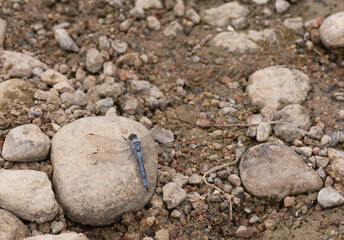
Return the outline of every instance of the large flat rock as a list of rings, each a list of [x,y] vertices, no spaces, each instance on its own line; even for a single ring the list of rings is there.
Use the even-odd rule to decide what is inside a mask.
[[[289,147],[281,144],[271,143],[264,143],[249,149],[243,156],[239,168],[242,182],[247,191],[256,196],[262,198],[266,198],[279,201],[288,195],[292,195],[297,194],[317,191],[321,189],[323,185],[322,181],[315,171],[307,165],[295,151]]]
[[[128,147],[123,145],[124,141],[123,137],[128,138],[129,133],[136,133],[139,140],[146,136],[143,142],[143,148],[154,145],[154,141],[145,127],[136,121],[122,117],[92,117],[78,120],[65,126],[56,133],[52,141],[51,158],[54,168],[53,181],[59,200],[67,215],[72,221],[93,226],[107,225],[113,223],[123,214],[127,212],[140,210],[148,203],[154,192],[157,175],[157,155],[154,149],[148,152],[143,152],[143,160],[147,175],[149,192],[143,186],[137,162],[134,156],[129,159],[132,150],[126,151],[126,154],[115,154],[124,150]],[[90,134],[95,134],[99,136],[90,138]],[[119,139],[114,142],[109,138]],[[91,154],[97,151],[99,154]]]

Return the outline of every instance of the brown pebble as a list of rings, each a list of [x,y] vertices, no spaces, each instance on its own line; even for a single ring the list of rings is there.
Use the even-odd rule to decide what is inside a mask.
[[[312,29],[311,32],[311,39],[314,44],[319,44],[320,42],[320,34],[318,29]]]

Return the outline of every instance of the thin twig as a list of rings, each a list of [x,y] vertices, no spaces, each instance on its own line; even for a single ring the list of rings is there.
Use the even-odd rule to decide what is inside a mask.
[[[209,174],[217,171],[227,167],[230,166],[234,165],[238,162],[236,161],[234,162],[228,163],[220,165],[221,166],[216,166],[212,168],[205,173],[204,173],[203,177],[203,181],[207,186],[215,188],[217,190],[224,195],[226,194],[224,191],[217,187],[213,184],[209,183],[206,178],[207,175]],[[229,209],[230,213],[230,220],[232,220],[232,205],[231,201],[234,196],[233,195],[229,195],[229,207],[226,200],[220,195],[219,195],[221,198],[225,203]]]

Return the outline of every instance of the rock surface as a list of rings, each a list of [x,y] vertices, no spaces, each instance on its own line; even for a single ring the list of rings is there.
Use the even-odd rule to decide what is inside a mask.
[[[22,222],[14,215],[9,212],[2,209],[0,209],[0,239],[7,240],[20,240],[24,238],[28,237],[32,234],[30,232],[23,222]]]
[[[50,148],[50,140],[36,125],[32,124],[27,124],[15,128],[10,131],[6,137],[3,147],[2,155],[5,160],[16,162],[25,162],[40,161],[45,159],[48,155]]]
[[[308,166],[294,150],[284,145],[272,143],[267,143],[265,144],[261,144],[250,149],[243,155],[239,168],[242,183],[248,192],[258,197],[271,199],[279,201],[283,199],[287,195],[303,193],[310,191],[312,192],[321,189],[323,182],[313,169],[309,168]]]
[[[119,139],[123,142],[122,136],[128,137],[129,133],[136,133],[139,139],[148,134],[148,131],[140,124],[132,120],[122,117],[92,117],[78,120],[61,128],[55,136],[52,141],[51,159],[54,167],[54,185],[61,204],[69,218],[75,222],[94,226],[107,225],[112,223],[127,212],[140,210],[148,203],[154,192],[157,175],[157,157],[153,150],[148,153],[143,151],[143,159],[149,187],[149,192],[143,186],[136,159],[132,156],[128,161],[131,151],[125,151],[125,154],[118,155],[109,153],[108,151],[122,151],[126,149],[128,145],[124,144],[117,145],[108,138]],[[142,147],[153,146],[154,142],[153,137],[148,137]],[[89,137],[90,133],[96,134],[104,137]],[[91,155],[99,150],[99,154]]]
[[[70,36],[66,30],[62,28],[57,28],[56,30],[55,28],[54,35],[56,40],[59,44],[62,49],[75,52],[79,52],[80,49],[79,48],[72,38]]]
[[[260,31],[250,30],[246,33],[238,32],[222,32],[218,34],[210,40],[210,45],[223,48],[228,51],[234,54],[253,53],[257,52],[261,47],[258,43],[260,41],[270,41],[269,37],[269,30]],[[272,36],[272,41],[274,38]]]
[[[332,188],[330,187],[325,187],[319,191],[317,198],[318,203],[324,208],[329,208],[341,205],[344,203],[344,197],[338,192]]]
[[[302,106],[298,104],[291,104],[286,106],[275,114],[273,118],[274,121],[278,121],[289,122],[306,131],[308,131],[311,125],[310,118],[310,116],[307,109]]]
[[[47,65],[36,59],[26,54],[10,51],[5,51],[7,50],[3,51],[0,51],[0,60],[3,64],[12,66],[12,68],[17,66],[19,67],[24,66],[28,66],[30,69],[39,68],[43,70],[47,69]]]
[[[32,86],[28,83],[23,80],[16,78],[15,79],[11,79],[0,83],[0,111],[5,112],[10,111],[13,106],[14,106],[14,102],[15,100],[27,107],[31,107],[33,104],[33,99],[34,91]]]
[[[42,172],[31,170],[0,170],[0,186],[4,186],[0,188],[0,207],[15,214],[19,218],[40,223],[52,220],[56,216],[58,209],[58,203],[56,202],[54,193],[50,182],[47,175]]]
[[[176,208],[179,205],[186,199],[186,193],[184,189],[180,187],[180,185],[179,184],[174,182],[170,182],[163,187],[163,199],[166,204],[168,209]]]
[[[344,176],[344,152],[333,148],[329,148],[328,151],[328,158],[330,159],[330,163],[331,169],[337,173],[338,174],[342,176]]]
[[[79,234],[74,232],[70,232],[68,233],[64,233],[57,235],[45,234],[47,235],[41,235],[30,237],[23,239],[24,240],[88,240],[88,238],[83,234],[79,233]]]
[[[86,66],[87,70],[91,72],[91,73],[95,73],[99,72],[102,68],[103,66],[104,60],[100,53],[97,49],[93,48],[92,48],[88,50],[86,54]]]
[[[41,80],[51,86],[65,81],[68,81],[67,77],[66,77],[62,74],[53,69],[49,69],[47,70],[41,74]]]
[[[223,27],[229,24],[231,19],[234,19],[242,17],[246,17],[249,12],[249,10],[244,6],[236,2],[230,2],[219,6],[205,10],[201,12],[201,19],[208,24],[218,27]]]
[[[135,6],[136,8],[149,9],[153,8],[160,9],[163,7],[162,2],[161,4],[160,0],[136,0]]]
[[[320,38],[322,42],[327,48],[332,49],[339,49],[344,47],[344,11],[343,11],[331,15],[325,19],[323,23],[321,25],[319,30],[320,34]]]
[[[308,76],[299,70],[286,68],[277,66],[271,66],[255,72],[249,79],[249,84],[247,88],[247,92],[250,99],[251,103],[260,107],[260,108],[264,108],[266,106],[270,106],[275,107],[279,109],[289,104],[296,104],[300,103],[304,101],[311,87],[310,85]],[[267,91],[270,94],[266,94]]]

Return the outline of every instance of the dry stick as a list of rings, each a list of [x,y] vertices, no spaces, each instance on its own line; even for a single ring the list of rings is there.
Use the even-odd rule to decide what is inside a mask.
[[[234,165],[238,162],[236,160],[235,162],[229,163],[224,164],[219,166],[216,166],[212,168],[205,173],[204,172],[203,178],[203,182],[208,186],[213,187],[217,190],[221,192],[221,193],[225,195],[225,192],[224,192],[219,188],[214,185],[215,184],[211,184],[206,180],[206,176],[209,174],[217,171],[227,167],[230,166]],[[230,212],[230,220],[232,220],[232,203],[231,201],[234,196],[233,195],[229,195],[229,207],[226,200],[220,195],[219,195],[223,201],[224,201],[228,208]]]

